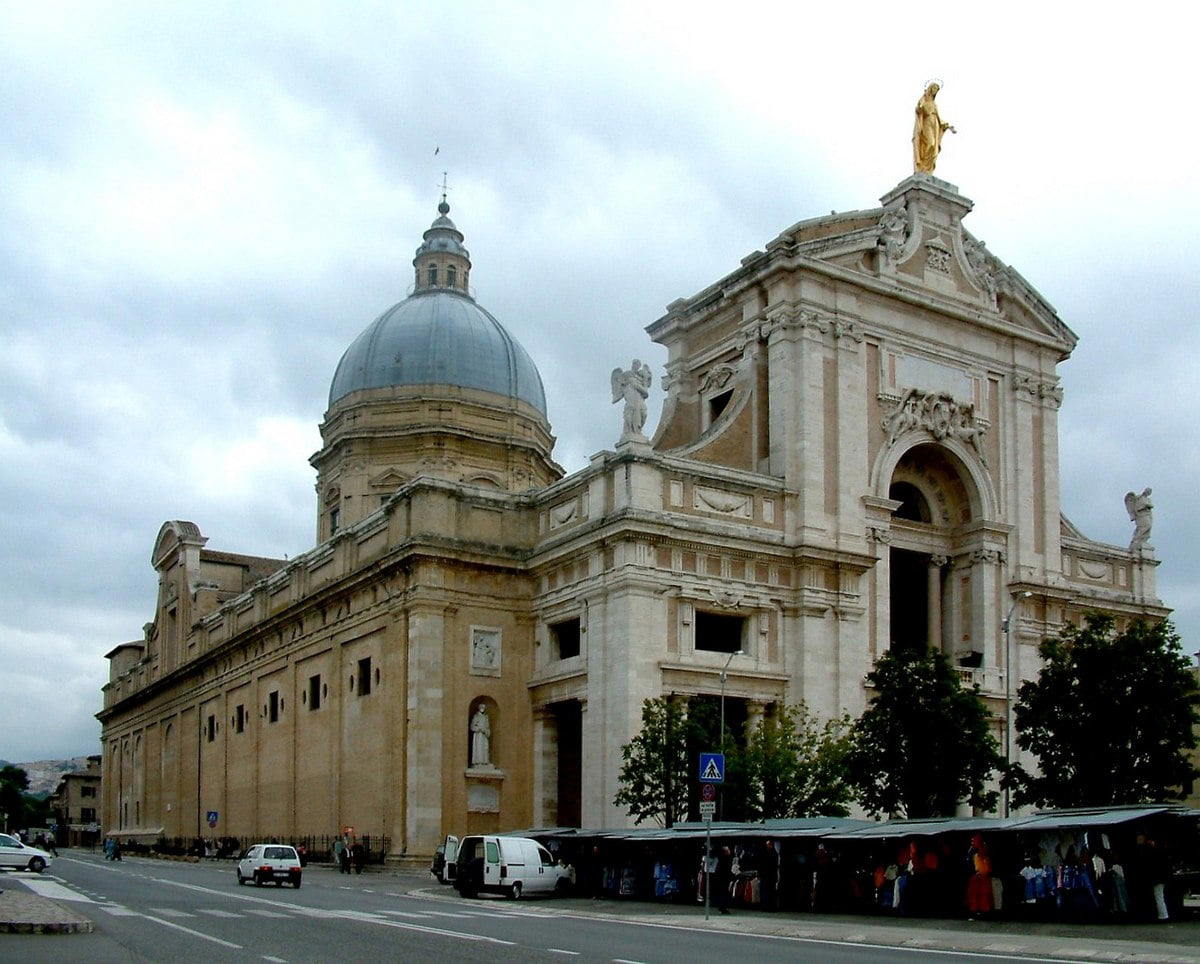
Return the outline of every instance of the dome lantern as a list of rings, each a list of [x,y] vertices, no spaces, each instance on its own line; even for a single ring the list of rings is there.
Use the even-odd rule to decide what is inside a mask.
[[[464,236],[448,216],[450,210],[444,191],[438,207],[439,215],[424,234],[422,243],[416,251],[413,261],[415,272],[414,293],[435,289],[449,289],[459,291],[469,295],[469,274],[471,266],[469,253],[463,245]]]

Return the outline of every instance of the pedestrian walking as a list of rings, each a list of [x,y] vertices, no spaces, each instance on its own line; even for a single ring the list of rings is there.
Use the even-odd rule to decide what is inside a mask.
[[[338,837],[335,842],[334,847],[334,856],[338,865],[339,873],[348,874],[350,871],[350,856],[348,848],[345,841],[342,837]]]
[[[728,906],[732,872],[732,854],[729,846],[722,846],[717,856],[716,869],[712,879],[713,892],[712,896],[721,914],[730,914]]]
[[[365,848],[362,843],[356,841],[351,847],[351,858],[356,875],[362,873],[366,858],[366,853]]]

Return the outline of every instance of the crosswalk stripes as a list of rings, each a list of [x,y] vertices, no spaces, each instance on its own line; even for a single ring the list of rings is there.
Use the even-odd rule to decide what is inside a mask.
[[[262,909],[247,909],[246,913],[266,918],[279,919],[285,919],[290,917],[291,915],[270,910]]]
[[[192,913],[174,908],[150,907],[146,910],[161,916],[173,918],[189,918],[197,916]]]
[[[244,914],[217,909],[201,908],[197,908],[197,912],[203,914],[215,917],[231,919],[238,918],[242,918]]]

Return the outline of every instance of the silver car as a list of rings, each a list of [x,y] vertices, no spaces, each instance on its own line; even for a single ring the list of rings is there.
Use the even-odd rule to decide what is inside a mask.
[[[51,855],[46,851],[24,844],[17,838],[11,835],[0,833],[0,867],[12,867],[40,873],[48,866],[51,860]]]

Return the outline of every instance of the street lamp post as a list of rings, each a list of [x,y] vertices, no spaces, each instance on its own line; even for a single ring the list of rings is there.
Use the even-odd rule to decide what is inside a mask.
[[[744,653],[740,648],[730,653],[719,675],[720,683],[720,752],[724,755],[725,723],[725,688],[728,668],[733,658]],[[718,804],[721,820],[724,816],[723,807],[723,785],[718,796]]]
[[[1012,618],[1022,600],[1033,596],[1031,591],[1022,591],[1013,601],[1001,625],[1005,640],[1005,715],[1004,754],[1006,770],[1011,766],[1012,748],[1012,647],[1011,630]],[[1004,793],[1004,815],[1006,819],[1010,814],[1010,789],[1006,782]]]

